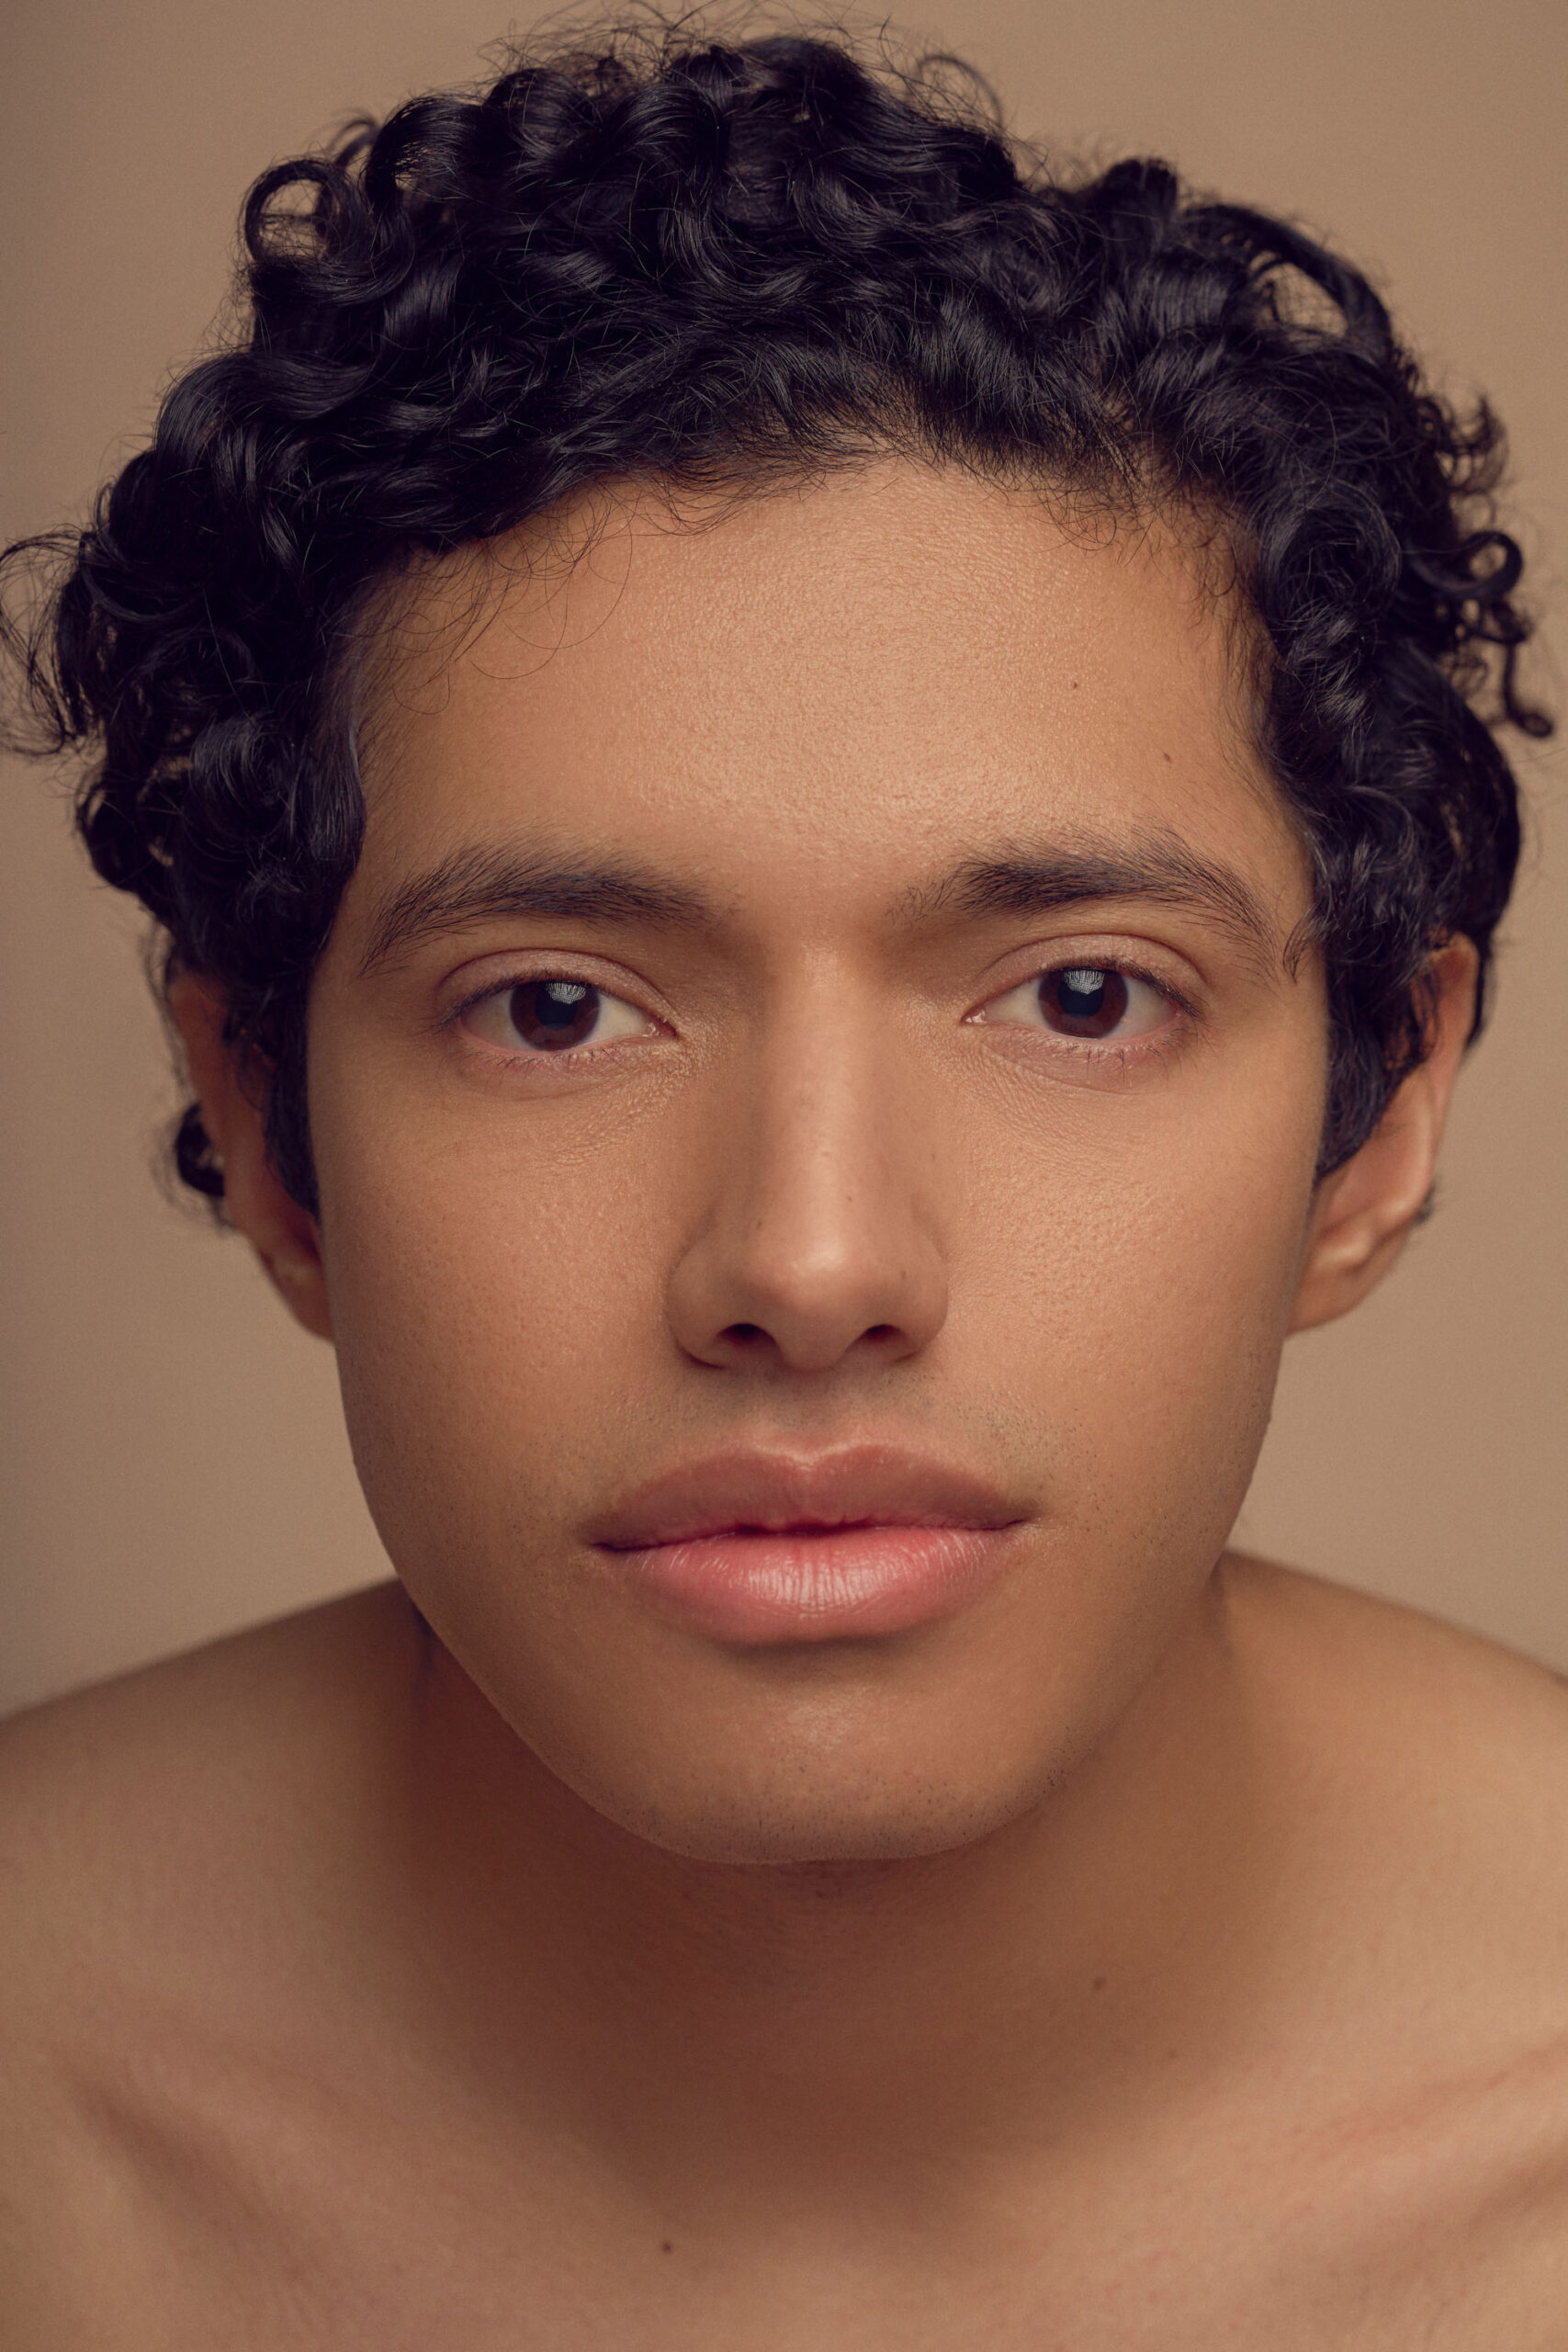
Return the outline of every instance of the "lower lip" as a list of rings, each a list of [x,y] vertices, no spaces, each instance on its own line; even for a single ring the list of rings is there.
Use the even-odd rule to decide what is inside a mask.
[[[862,1638],[902,1632],[953,1614],[998,1579],[1005,1564],[1010,1530],[875,1524],[823,1531],[717,1534],[614,1554],[621,1571],[653,1600],[663,1614],[716,1641],[752,1645]]]

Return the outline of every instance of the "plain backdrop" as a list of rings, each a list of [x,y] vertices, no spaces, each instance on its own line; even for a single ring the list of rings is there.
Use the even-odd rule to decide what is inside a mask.
[[[61,778],[13,764],[0,792],[6,1487],[0,1590],[0,1706],[43,1695],[387,1573],[351,1472],[328,1351],[292,1328],[237,1240],[214,1235],[154,1180],[161,1126],[175,1100],[160,1027],[140,977],[138,913],[96,884],[68,833]],[[1567,8],[1541,0],[1103,0],[1066,6],[1025,0],[922,0],[900,21],[919,40],[965,52],[1000,89],[1012,126],[1065,158],[1161,153],[1200,185],[1301,218],[1369,267],[1448,390],[1486,390],[1510,427],[1516,461],[1508,505],[1533,562],[1532,601],[1547,620],[1531,682],[1562,706],[1561,636],[1568,561]],[[1562,756],[1521,748],[1532,841],[1503,954],[1494,1029],[1461,1080],[1438,1213],[1385,1289],[1350,1322],[1291,1343],[1270,1438],[1239,1532],[1252,1547],[1434,1610],[1568,1666],[1564,1095],[1568,1071],[1568,860]],[[509,22],[479,0],[34,0],[12,10],[0,71],[5,286],[0,529],[7,537],[71,517],[146,432],[162,386],[220,328],[243,187],[265,164],[421,86],[469,80]]]

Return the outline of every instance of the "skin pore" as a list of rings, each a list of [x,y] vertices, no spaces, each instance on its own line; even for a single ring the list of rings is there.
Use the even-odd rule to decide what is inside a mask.
[[[704,532],[628,526],[491,623],[430,697],[396,709],[361,863],[317,985],[311,1110],[322,1197],[322,1303],[334,1320],[355,1458],[389,1547],[432,1625],[533,1751],[599,1812],[671,1850],[730,1862],[857,1860],[946,1850],[1017,1816],[1103,1736],[1194,1604],[1246,1487],[1300,1266],[1321,1104],[1322,1018],[1313,981],[1287,984],[1280,954],[1305,900],[1301,862],[1267,796],[1214,758],[1229,678],[1203,662],[1198,610],[1180,597],[1164,629],[1162,693],[1112,699],[1108,654],[1133,617],[1108,610],[1138,559],[1077,548],[1030,501],[908,470],[748,506]],[[986,1480],[1015,1527],[1008,1572],[972,1606],[900,1640],[738,1647],[700,1638],[637,1604],[585,1543],[625,1497],[673,1464],[737,1444],[810,1457],[854,1447],[906,1447]],[[511,915],[435,927],[366,971],[374,924],[412,877],[476,857],[628,869],[692,908],[669,916]],[[1222,909],[1121,899],[970,910],[972,872],[1100,848],[1133,864],[1165,834],[1247,888],[1267,930],[1262,944]],[[507,1001],[457,1013],[478,989],[553,973],[604,989],[644,1030],[565,1057],[506,1047]],[[1147,971],[1122,1042],[1057,1037],[1026,1001],[1044,963],[1094,969],[1096,956]],[[1018,683],[1048,630],[1072,645],[1033,694]],[[983,599],[973,586],[975,504],[998,532]],[[1043,533],[1086,564],[1081,586],[1032,560]],[[932,594],[913,628],[906,576],[918,560]],[[1052,741],[1049,795],[1027,739]]]
[[[1294,943],[1308,905],[1307,859],[1247,732],[1232,619],[1174,526],[1066,524],[1040,495],[894,458],[699,518],[628,492],[581,541],[515,546],[508,579],[435,566],[400,602],[363,729],[367,841],[311,993],[309,1071],[321,1218],[289,1202],[266,1163],[254,1083],[222,1048],[220,1004],[195,977],[175,999],[231,1213],[299,1320],[335,1343],[357,1468],[401,1582],[288,1635],[289,1724],[244,1747],[254,1699],[229,1697],[225,1736],[278,1790],[252,1822],[268,1912],[188,1997],[260,2119],[244,2150],[138,2089],[140,2145],[197,2145],[243,2181],[256,2260],[287,2242],[321,2327],[254,2342],[416,2343],[536,2346],[1384,2345],[1428,2318],[1429,2264],[1537,2160],[1513,2106],[1479,2143],[1475,2098],[1559,2045],[1554,1970],[1481,1883],[1443,1897],[1469,1967],[1509,1973],[1507,2011],[1480,2018],[1430,1957],[1425,1801],[1371,1742],[1408,1738],[1450,1668],[1362,1605],[1221,1557],[1262,1439],[1284,1336],[1352,1306],[1393,1260],[1426,1197],[1474,978],[1464,941],[1433,957],[1433,1050],[1355,1161],[1314,1184],[1326,1069],[1322,971]],[[703,1618],[639,1567],[650,1491],[735,1457],[782,1485],[931,1464],[981,1532],[949,1605],[892,1630]]]
[[[1320,976],[1284,954],[1306,906],[1305,861],[1236,726],[1225,635],[1168,536],[1064,534],[1037,498],[893,466],[682,531],[636,509],[565,574],[552,563],[373,731],[367,842],[314,992],[311,1116],[324,1213],[320,1265],[301,1224],[296,1298],[316,1329],[334,1328],[357,1463],[389,1549],[429,1621],[528,1745],[598,1810],[672,1849],[740,1861],[942,1851],[1018,1815],[1099,1741],[1194,1607],[1247,1487],[1296,1292],[1314,1313],[1326,1265],[1312,1258],[1344,1186],[1313,1204],[1325,1062]],[[625,1492],[684,1455],[736,1441],[799,1453],[911,1442],[992,1480],[1018,1530],[1012,1570],[980,1604],[907,1642],[737,1651],[664,1626],[585,1555],[584,1536]],[[563,911],[460,910],[370,953],[420,877],[511,864],[642,879],[651,913],[591,888]],[[979,891],[987,870],[1118,857],[1134,869],[1175,850],[1221,877],[1220,894],[1191,900],[1165,881],[1108,898]],[[558,1057],[508,1044],[510,987],[552,976],[603,991],[604,1041]],[[1036,1002],[1043,967],[1140,972],[1128,1014],[1105,1042],[1052,1033]],[[1365,1217],[1328,1252],[1378,1246]]]
[[[1311,1316],[1336,1257],[1375,1250],[1425,1189],[1425,1168],[1343,1233],[1338,1184],[1313,1202],[1325,1059],[1320,975],[1285,954],[1307,902],[1304,858],[1235,723],[1227,634],[1168,535],[1065,533],[1038,499],[893,463],[684,530],[636,503],[573,565],[546,560],[451,659],[472,581],[404,622],[413,643],[434,628],[440,670],[384,693],[367,760],[367,839],[312,996],[310,1115],[322,1202],[321,1237],[277,1202],[296,1309],[336,1339],[355,1457],[390,1555],[439,1638],[535,1753],[597,1811],[673,1851],[732,1861],[856,1860],[946,1850],[1017,1817],[1103,1737],[1199,1603],[1249,1477],[1298,1289]],[[900,1641],[742,1646],[709,1642],[634,1603],[592,1544],[597,1522],[671,1464],[737,1443],[810,1458],[852,1447],[911,1447],[988,1481],[1014,1531],[1009,1571],[972,1607]],[[387,933],[427,878],[504,872],[624,875],[540,913],[479,905]],[[1173,854],[1220,877],[1206,899],[1168,882],[1103,899],[978,888],[987,871],[1120,859],[1133,868]],[[1104,1042],[1052,1032],[1037,1003],[1044,967],[1135,973],[1128,1015]],[[508,1025],[512,988],[549,979],[601,991],[601,1033],[567,1056],[531,1050]]]

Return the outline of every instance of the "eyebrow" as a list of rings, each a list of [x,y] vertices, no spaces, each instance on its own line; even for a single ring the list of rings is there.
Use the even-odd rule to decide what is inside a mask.
[[[699,928],[713,922],[713,910],[702,895],[686,886],[617,862],[589,863],[493,848],[470,847],[456,852],[436,865],[404,881],[376,910],[361,962],[362,977],[402,960],[424,941],[487,921],[525,916]]]
[[[1282,954],[1278,928],[1254,890],[1232,868],[1203,858],[1174,834],[1148,832],[1122,843],[1002,845],[991,854],[966,858],[933,882],[910,888],[893,905],[895,919],[919,924],[953,915],[963,917],[1041,913],[1088,901],[1137,899],[1193,910],[1220,924],[1251,955],[1271,967]],[[361,963],[362,977],[398,963],[427,940],[483,922],[522,916],[706,930],[718,921],[712,903],[689,885],[618,861],[589,862],[498,848],[471,846],[408,878],[376,910]]]
[[[1247,952],[1273,966],[1284,948],[1278,924],[1258,894],[1235,869],[1201,856],[1175,834],[1142,831],[1127,842],[1002,846],[991,854],[969,857],[936,881],[904,893],[897,910],[906,921],[929,922],[949,913],[968,916],[1047,912],[1078,903],[1115,899],[1137,899],[1196,912],[1227,931]]]

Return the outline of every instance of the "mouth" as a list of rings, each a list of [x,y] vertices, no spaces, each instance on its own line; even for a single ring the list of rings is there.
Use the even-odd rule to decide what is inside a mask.
[[[592,1541],[616,1575],[660,1615],[719,1643],[748,1646],[872,1637],[903,1632],[953,1615],[998,1581],[1013,1553],[1015,1532],[1027,1514],[991,1485],[959,1468],[887,1446],[863,1445],[810,1456],[746,1450],[677,1466],[640,1487],[592,1531]]]

